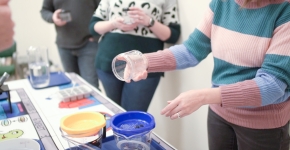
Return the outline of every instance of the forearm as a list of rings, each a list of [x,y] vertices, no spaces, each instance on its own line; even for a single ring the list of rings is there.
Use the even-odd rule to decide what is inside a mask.
[[[202,102],[204,105],[211,104],[220,104],[222,103],[221,98],[221,89],[219,88],[210,88],[206,89],[202,89],[201,91],[201,95],[202,93],[204,98],[203,97]]]
[[[115,27],[112,21],[100,21],[96,23],[95,22],[94,29],[97,33],[101,35],[106,33],[114,29]]]
[[[54,23],[52,18],[53,14],[52,12],[48,10],[42,9],[41,11],[41,15],[44,20],[50,23]]]
[[[155,21],[155,23],[151,28],[150,26],[150,30],[161,40],[164,41],[168,39],[169,39],[170,35],[171,35],[171,31],[169,27],[160,23],[161,22]]]
[[[46,21],[50,23],[53,23],[53,21],[52,17],[55,10],[52,0],[44,0],[42,6],[42,8],[40,12],[43,19]]]

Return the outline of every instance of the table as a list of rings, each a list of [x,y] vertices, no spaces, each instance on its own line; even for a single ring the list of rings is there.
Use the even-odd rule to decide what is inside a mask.
[[[65,75],[71,79],[71,83],[42,89],[34,89],[31,85],[28,79],[24,79],[6,82],[4,83],[9,86],[11,98],[13,113],[9,113],[5,110],[8,106],[5,100],[0,101],[0,121],[2,126],[0,129],[0,135],[7,133],[10,131],[17,131],[18,135],[15,137],[30,138],[35,140],[42,144],[43,148],[49,150],[60,150],[69,148],[67,141],[62,138],[59,128],[59,124],[62,117],[69,114],[80,111],[96,111],[104,113],[109,117],[118,113],[124,112],[124,110],[107,97],[101,92],[89,84],[75,73],[65,73]],[[61,103],[54,94],[61,89],[69,88],[76,84],[79,85],[86,85],[93,89],[90,97],[76,103],[68,105],[68,103]],[[160,150],[172,150],[176,149],[160,137],[154,133],[152,133],[152,138],[155,144],[157,144]],[[110,124],[110,120],[108,120],[106,125],[107,127],[107,137],[112,137],[113,133]],[[5,138],[0,138],[0,142]]]

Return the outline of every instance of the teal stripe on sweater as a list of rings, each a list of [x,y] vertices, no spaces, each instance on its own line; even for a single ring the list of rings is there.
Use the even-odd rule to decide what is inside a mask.
[[[213,23],[214,24],[230,30],[235,31],[242,33],[262,37],[271,38],[273,34],[274,29],[278,26],[290,20],[290,16],[282,16],[281,20],[278,16],[281,14],[281,11],[276,11],[279,9],[284,9],[285,6],[285,10],[290,12],[289,7],[287,9],[287,2],[283,5],[272,4],[262,8],[256,9],[250,9],[242,8],[233,0],[227,0],[227,1],[215,3],[215,5],[211,4],[211,8],[215,6],[215,11]],[[283,13],[286,14],[288,13]]]
[[[211,51],[211,45],[210,38],[207,37],[207,36],[197,29],[195,29],[193,33],[191,33],[190,37],[183,43],[188,50],[192,53],[199,62],[205,58],[207,57],[207,56]]]
[[[287,89],[290,89],[290,56],[286,56],[271,54],[267,54],[265,57],[264,62],[262,66],[263,70],[275,76],[279,79],[284,82],[288,85]],[[288,67],[288,69],[285,69],[285,67]]]
[[[253,79],[255,76],[258,69],[259,68],[253,67],[246,67],[234,65],[223,60],[216,58],[214,58],[214,67],[212,79],[214,85],[219,85],[230,84],[246,80]]]

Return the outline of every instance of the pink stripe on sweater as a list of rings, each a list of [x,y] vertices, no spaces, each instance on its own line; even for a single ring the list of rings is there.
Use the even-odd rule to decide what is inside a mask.
[[[261,106],[261,100],[262,102],[260,91],[255,81],[253,80],[245,80],[247,81],[240,82],[233,84],[226,85],[220,86],[221,90],[221,94],[222,106],[223,108],[236,107],[254,106],[255,107]]]
[[[202,22],[197,26],[198,31],[199,30],[209,38],[211,37],[211,29],[213,17],[214,14],[210,8],[208,8],[205,13],[204,16],[204,21],[200,21]]]
[[[283,126],[289,121],[290,115],[290,99],[288,99],[288,100],[284,102],[279,104],[275,104],[262,107],[252,108],[224,108],[219,105],[215,104],[210,105],[210,107],[213,111],[226,120],[231,123],[241,126],[249,128],[258,129],[268,129],[277,128]]]
[[[290,39],[290,22],[288,22],[276,28],[274,32],[274,36],[271,42],[271,44],[267,52],[267,54],[276,54],[281,55],[290,56],[290,41],[287,39]]]
[[[265,54],[269,46],[271,38],[266,38],[249,35],[244,34],[226,29],[218,26],[213,25],[212,30],[212,39],[216,39],[217,40],[212,40],[212,52],[214,56],[214,57],[218,58],[235,65],[250,67],[260,67],[263,62]]]
[[[161,72],[168,71],[176,69],[176,61],[173,54],[167,49],[163,50],[162,50],[155,52],[157,53],[150,53],[144,54],[148,61],[148,67],[147,71],[150,72]]]

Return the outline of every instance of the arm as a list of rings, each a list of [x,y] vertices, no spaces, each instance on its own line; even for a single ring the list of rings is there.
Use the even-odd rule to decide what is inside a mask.
[[[211,29],[213,14],[212,8],[208,8],[206,12],[203,20],[189,37],[183,44],[173,46],[166,50],[160,51],[153,53],[145,54],[148,61],[148,72],[161,72],[179,69],[184,69],[189,67],[193,67],[200,63],[204,59],[211,53]]]
[[[286,17],[280,17],[283,18],[289,18],[287,19],[280,20],[276,22],[283,23],[278,26],[275,30],[269,47],[266,53],[263,63],[261,67],[257,72],[255,78],[251,80],[248,80],[234,84],[227,85],[221,86],[222,107],[252,106],[256,107],[259,106],[263,106],[280,103],[284,102],[289,99],[290,93],[290,71],[289,67],[290,61],[290,42],[290,22],[289,15]],[[235,100],[231,100],[234,95]]]
[[[201,23],[184,43],[180,45],[173,46],[168,49],[162,50],[156,52],[143,54],[147,61],[146,65],[147,69],[141,72],[132,80],[137,81],[142,79],[146,79],[147,73],[154,72],[162,72],[174,70],[179,69],[184,69],[190,67],[196,66],[199,62],[206,58],[209,53],[211,53],[211,30],[213,15],[212,6],[213,8],[212,2],[210,7],[206,13],[204,19]]]
[[[161,22],[155,21],[155,23],[150,29],[158,38],[165,42],[170,43],[176,43],[179,38],[180,34],[180,27],[178,13],[177,1],[175,0],[167,0],[165,6],[164,4],[163,13],[161,17]]]
[[[97,0],[95,1],[96,5],[96,10],[94,14],[91,19],[89,27],[91,34],[96,35],[100,35],[110,31],[114,29],[114,27],[112,23],[108,21],[104,20],[103,19],[109,16],[107,10],[109,6],[108,7],[108,3],[104,3],[106,2],[104,1],[103,0],[101,5],[101,0]]]
[[[54,8],[52,0],[44,0],[43,3],[41,11],[40,10],[42,18],[46,21],[50,23],[54,23],[53,20],[53,18],[52,17],[55,10],[55,8]]]
[[[89,28],[90,33],[93,35],[101,35],[112,30],[113,28],[112,24],[110,24],[109,19],[109,2],[106,0],[101,0],[95,12],[90,21]]]
[[[108,18],[110,18],[109,13],[110,13],[109,10],[110,6],[109,5],[109,1],[107,0],[102,0],[99,5],[92,18],[90,22],[89,29],[91,34],[94,35],[101,35],[111,31],[117,28],[123,31],[128,31],[132,30],[138,25],[137,23],[131,24],[128,25],[128,24],[123,23],[123,18],[119,17],[111,19]]]
[[[41,11],[41,15],[44,20],[50,23],[53,23],[58,26],[64,26],[67,22],[60,19],[58,16],[61,11],[61,9],[59,9],[55,10],[55,8],[53,4],[53,1],[51,0],[44,0],[43,3],[43,5]]]
[[[11,47],[14,41],[13,38],[14,32],[13,30],[14,24],[11,18],[11,10],[8,4],[9,0],[0,0],[0,35],[0,51],[6,50],[7,48]]]
[[[163,8],[160,23],[158,20],[152,17],[152,19],[154,19],[154,25],[148,28],[155,34],[153,35],[155,35],[161,40],[168,43],[176,43],[179,38],[180,34],[180,28],[178,15],[177,6],[176,0],[167,0],[164,5]],[[128,12],[129,16],[134,19],[135,22],[144,26],[148,27],[151,17],[147,15],[144,11],[137,7],[130,7],[130,9]]]

